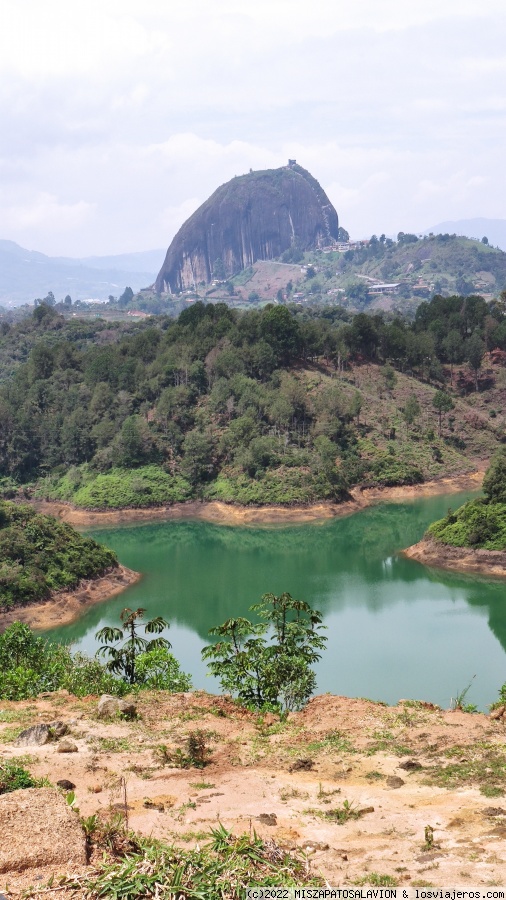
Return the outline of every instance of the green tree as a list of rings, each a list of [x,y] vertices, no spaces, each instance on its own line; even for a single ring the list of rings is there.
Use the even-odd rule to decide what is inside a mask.
[[[477,332],[473,332],[466,344],[466,357],[474,373],[475,383],[475,390],[478,391],[478,374],[481,367],[483,358],[485,351],[485,345]]]
[[[115,451],[116,461],[120,466],[124,466],[128,468],[139,466],[147,462],[152,458],[154,450],[153,440],[149,431],[149,426],[141,416],[130,416],[124,420],[120,433],[117,438]]]
[[[163,649],[170,650],[171,644],[167,639],[160,637],[149,640],[139,635],[139,630],[142,626],[146,634],[159,634],[170,625],[161,617],[156,617],[145,623],[141,622],[146,610],[141,607],[134,611],[126,607],[119,616],[124,626],[118,628],[106,626],[96,633],[96,639],[103,642],[96,655],[108,656],[109,660],[105,667],[111,672],[117,674],[130,684],[135,684],[139,679],[137,668],[137,661],[140,654],[145,654],[155,650]]]
[[[412,425],[420,415],[421,410],[419,402],[415,394],[411,394],[407,399],[404,407],[403,416],[407,425]]]
[[[130,286],[126,286],[122,294],[118,299],[118,306],[122,307],[126,307],[130,303],[134,296],[134,292]]]
[[[252,606],[250,610],[265,621],[255,624],[245,618],[228,619],[223,625],[210,629],[210,634],[219,637],[217,643],[206,646],[202,652],[212,674],[219,678],[224,689],[236,694],[241,701],[260,709],[267,707],[286,710],[302,708],[316,688],[316,679],[312,666],[319,659],[326,640],[322,633],[321,614],[303,601],[296,601],[287,592],[278,597],[269,592],[263,596],[260,604]]]
[[[454,404],[450,396],[442,390],[437,390],[434,395],[432,403],[434,408],[438,413],[439,435],[441,438],[442,430],[442,416],[454,408]]]
[[[387,365],[381,368],[381,373],[384,380],[385,387],[388,391],[392,391],[395,386],[397,382],[397,377],[394,369],[391,365]]]
[[[488,502],[495,503],[506,503],[506,449],[502,448],[494,456],[490,465],[485,474],[483,482],[483,491]]]
[[[356,420],[357,425],[359,424],[361,409],[362,411],[363,399],[361,394],[359,391],[355,391],[350,401],[349,406],[349,415]]]
[[[300,345],[300,332],[298,324],[286,306],[276,306],[268,305],[262,313],[261,326],[262,334],[265,340],[272,348],[276,354],[278,363],[285,365],[289,365],[297,355]]]
[[[456,329],[451,329],[442,343],[443,351],[450,365],[451,384],[453,384],[453,367],[454,365],[462,362],[464,358],[464,343],[460,332]]]
[[[210,436],[199,431],[198,429],[194,429],[186,434],[183,443],[183,458],[181,462],[181,472],[195,485],[207,480],[212,475],[214,468],[214,445]]]

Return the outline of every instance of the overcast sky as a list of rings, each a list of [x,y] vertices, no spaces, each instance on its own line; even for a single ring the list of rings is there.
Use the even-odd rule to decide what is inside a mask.
[[[476,217],[505,218],[506,6],[503,0],[311,0],[56,0],[2,0],[0,24],[0,237],[52,255],[106,254],[167,247],[179,226],[220,184],[251,169],[278,167],[294,157],[318,179],[337,209],[341,224],[355,237],[424,229],[442,220]]]

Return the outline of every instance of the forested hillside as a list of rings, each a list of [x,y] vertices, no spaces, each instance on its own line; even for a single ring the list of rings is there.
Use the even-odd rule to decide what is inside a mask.
[[[175,320],[163,316],[138,325],[66,321],[49,307],[39,306],[31,318],[13,327],[4,325],[0,345],[0,474],[5,492],[13,494],[23,484],[41,496],[72,501],[89,508],[159,505],[194,498],[218,499],[246,504],[279,503],[289,504],[341,499],[352,484],[414,484],[426,478],[473,468],[473,456],[488,457],[503,438],[506,382],[501,353],[485,356],[487,350],[506,349],[506,319],[502,303],[487,304],[482,298],[454,296],[421,303],[412,326],[401,319],[359,314],[353,317],[338,307],[320,312],[271,305],[262,310],[240,313],[223,304],[194,303]]]
[[[91,539],[83,537],[71,527],[48,516],[38,514],[28,505],[20,505],[0,500],[0,611],[16,605],[46,598],[55,590],[73,588],[81,579],[95,577],[118,565],[115,554]]]
[[[485,475],[483,483],[483,497],[470,501],[454,512],[450,510],[445,518],[432,524],[427,533],[436,542],[462,548],[469,547],[476,549],[495,550],[506,550],[506,452],[503,447],[495,456]]]

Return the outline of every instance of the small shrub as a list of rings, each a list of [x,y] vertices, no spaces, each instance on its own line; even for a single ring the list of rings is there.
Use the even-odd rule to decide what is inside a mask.
[[[28,788],[36,786],[36,782],[32,777],[28,771],[18,764],[11,761],[5,760],[0,766],[0,794],[11,792],[16,790]]]

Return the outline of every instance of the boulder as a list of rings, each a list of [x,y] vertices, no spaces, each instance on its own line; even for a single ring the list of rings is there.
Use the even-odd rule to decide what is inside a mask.
[[[66,734],[68,730],[68,726],[64,723],[58,720],[50,723],[39,723],[23,730],[18,736],[14,743],[16,747],[33,746],[41,746]]]
[[[72,753],[78,751],[78,747],[72,740],[66,739],[59,743],[57,748],[57,752],[62,753]]]
[[[49,725],[40,723],[23,730],[18,736],[14,742],[15,747],[32,746],[41,746],[47,743],[51,740]]]
[[[0,795],[0,834],[9,838],[0,842],[0,873],[20,871],[31,868],[55,865],[59,871],[66,865],[86,865],[86,843],[84,831],[80,823],[77,813],[70,808],[64,797],[58,790],[51,788],[31,788]]]
[[[114,717],[120,714],[128,718],[135,718],[138,711],[134,702],[103,694],[98,703],[98,716],[102,718]]]
[[[304,251],[323,247],[338,239],[339,229],[337,213],[318,181],[294,160],[290,160],[288,165],[275,169],[251,172],[235,178],[218,188],[214,193],[183,225],[172,241],[154,286],[157,293],[174,292],[194,287],[197,282],[209,283],[215,278],[222,281],[250,266],[258,260],[272,260],[294,247]],[[215,271],[217,259],[221,260],[220,271]]]
[[[56,782],[57,786],[66,791],[70,791],[75,790],[76,786],[74,783],[67,779],[61,779]]]

